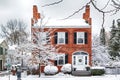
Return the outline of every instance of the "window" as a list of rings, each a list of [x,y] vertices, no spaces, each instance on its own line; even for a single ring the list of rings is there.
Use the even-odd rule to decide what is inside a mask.
[[[87,33],[85,32],[75,32],[74,35],[74,43],[77,44],[87,44]]]
[[[7,54],[7,49],[5,49],[5,54]]]
[[[56,32],[55,35],[55,44],[68,44],[68,33],[66,32]]]
[[[45,44],[47,43],[47,39],[46,41],[47,36],[46,32],[43,32],[41,36],[42,36],[42,43]]]
[[[60,56],[58,60],[58,65],[63,65],[64,63],[64,56]]]
[[[55,61],[55,65],[60,66],[65,64],[65,54],[59,54],[58,53],[57,58]]]
[[[40,32],[40,40],[42,44],[47,44],[47,33],[45,32]]]
[[[65,32],[58,32],[58,44],[65,44]]]
[[[3,49],[4,48],[0,47],[0,55],[3,55]]]
[[[77,42],[76,40],[77,44],[84,44],[84,32],[77,32]]]

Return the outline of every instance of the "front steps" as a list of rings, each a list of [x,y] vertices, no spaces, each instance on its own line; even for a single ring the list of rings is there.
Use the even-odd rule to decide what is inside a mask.
[[[91,72],[90,71],[82,70],[75,70],[77,71],[72,71],[72,75],[77,76],[90,76],[91,74]]]

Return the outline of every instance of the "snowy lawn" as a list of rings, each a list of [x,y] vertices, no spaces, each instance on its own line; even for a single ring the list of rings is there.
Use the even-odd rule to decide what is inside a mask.
[[[34,75],[36,76],[32,75],[26,76],[22,76],[22,80],[120,80],[120,75],[111,75],[97,76],[78,76],[80,77],[76,76],[72,76],[67,74],[59,73],[59,74],[52,76],[45,76],[43,73],[39,79],[38,75]],[[4,77],[0,77],[0,80],[9,80],[9,76],[2,76]],[[10,75],[10,80],[17,80],[17,77],[15,76]]]

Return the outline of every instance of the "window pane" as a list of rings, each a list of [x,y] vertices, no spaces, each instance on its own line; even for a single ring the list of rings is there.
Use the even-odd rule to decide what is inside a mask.
[[[64,63],[63,59],[61,60],[59,60],[59,65],[63,65]]]
[[[77,43],[84,43],[84,32],[77,32]]]
[[[47,42],[46,37],[47,39],[47,33],[45,32],[40,32],[40,36],[42,44],[46,44]]]
[[[59,55],[58,58],[57,62],[58,60],[57,64],[58,63],[57,65],[64,65],[65,63],[65,55],[61,54],[63,55]]]
[[[64,38],[59,38],[59,43],[64,43]]]
[[[60,44],[65,44],[65,32],[58,32],[58,41],[56,41]]]
[[[78,43],[83,43],[83,39],[82,38],[78,38]]]

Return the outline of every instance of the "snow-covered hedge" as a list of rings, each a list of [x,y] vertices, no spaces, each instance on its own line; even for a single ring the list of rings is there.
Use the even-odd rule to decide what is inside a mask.
[[[101,75],[105,74],[105,67],[91,67],[91,75]]]
[[[49,66],[45,66],[44,71],[45,74],[48,75],[53,75],[57,73],[58,72],[58,68],[55,66],[47,65]]]
[[[72,68],[71,70],[71,64],[68,63],[68,64],[63,65],[61,69],[62,72],[65,73],[71,73]]]

